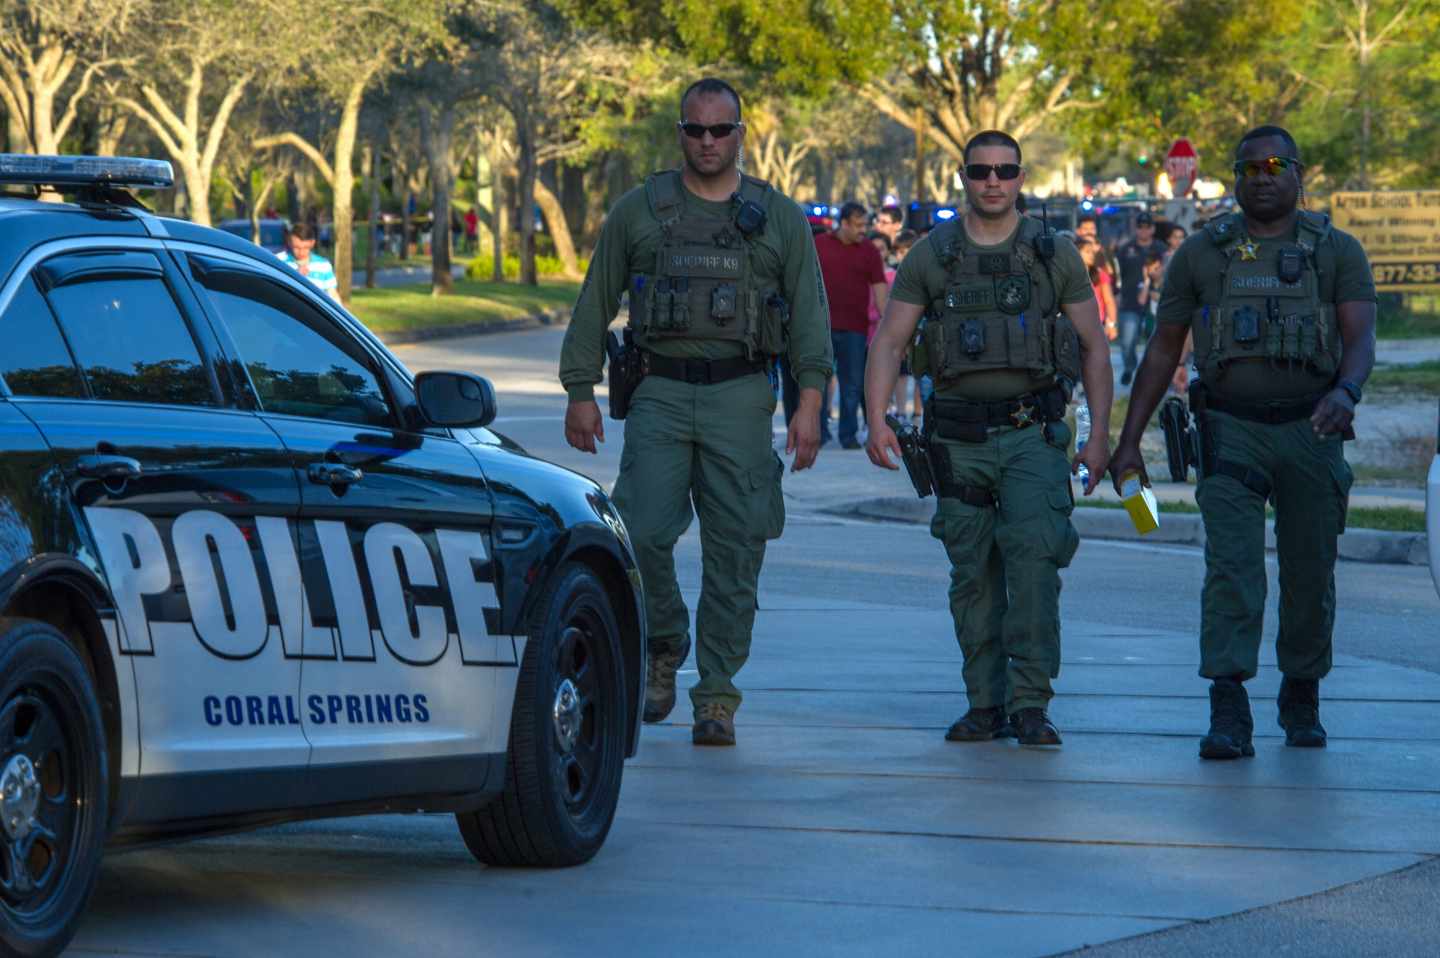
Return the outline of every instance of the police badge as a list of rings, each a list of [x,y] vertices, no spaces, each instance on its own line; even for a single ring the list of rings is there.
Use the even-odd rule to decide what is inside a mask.
[[[1020,313],[1029,307],[1031,297],[1029,275],[1010,275],[996,280],[995,290],[996,304],[1003,312],[1013,315]]]

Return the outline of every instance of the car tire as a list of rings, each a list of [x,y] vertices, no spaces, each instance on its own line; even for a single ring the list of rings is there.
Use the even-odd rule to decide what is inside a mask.
[[[545,591],[532,617],[512,710],[509,749],[503,792],[484,808],[456,816],[469,851],[483,864],[499,866],[565,867],[590,861],[604,843],[618,805],[627,729],[620,632],[609,595],[597,576],[585,565],[573,563],[561,568]]]
[[[0,618],[0,808],[4,814],[0,822],[0,953],[17,958],[57,955],[71,940],[92,894],[98,876],[107,827],[109,776],[104,732],[94,683],[75,649],[58,630],[40,621]]]

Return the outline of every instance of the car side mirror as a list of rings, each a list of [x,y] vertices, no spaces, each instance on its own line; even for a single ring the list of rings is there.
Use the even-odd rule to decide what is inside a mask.
[[[486,427],[497,417],[497,401],[493,386],[487,379],[470,373],[449,371],[431,371],[418,374],[414,381],[414,388],[421,413],[430,424],[443,427]]]

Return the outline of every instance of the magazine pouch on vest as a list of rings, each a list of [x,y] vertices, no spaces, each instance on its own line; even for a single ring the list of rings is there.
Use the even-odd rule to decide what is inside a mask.
[[[1060,312],[1056,282],[1049,259],[1041,257],[1037,241],[1044,236],[1044,228],[1038,220],[1022,216],[1009,252],[978,253],[968,249],[962,224],[959,217],[937,227],[930,235],[939,263],[947,272],[943,295],[932,301],[921,333],[923,349],[917,349],[935,382],[944,387],[973,372],[1004,369],[1025,370],[1036,378],[1049,377],[1073,386],[1080,377],[1079,339],[1071,321]]]
[[[646,342],[673,338],[732,341],[744,345],[749,358],[762,358],[784,352],[788,327],[788,308],[777,290],[761,287],[754,274],[751,247],[765,231],[767,218],[755,211],[768,212],[774,188],[752,177],[742,177],[741,189],[732,199],[732,216],[721,218],[686,209],[679,170],[652,173],[645,186],[650,209],[663,230],[653,274],[631,279],[631,325]]]
[[[1333,246],[1327,242],[1330,231],[1329,216],[1300,211],[1296,241],[1275,251],[1258,251],[1245,235],[1243,217],[1238,213],[1220,217],[1205,226],[1206,233],[1227,258],[1219,304],[1201,306],[1192,319],[1198,369],[1202,380],[1212,386],[1222,381],[1226,370],[1235,362],[1263,360],[1277,367],[1304,368],[1326,379],[1338,372],[1342,345],[1333,304],[1321,302],[1320,278],[1327,265],[1333,269]]]

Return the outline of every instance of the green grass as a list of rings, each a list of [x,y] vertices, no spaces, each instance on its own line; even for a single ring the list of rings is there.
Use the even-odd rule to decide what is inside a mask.
[[[1399,507],[1353,507],[1348,511],[1347,528],[1358,528],[1405,532],[1425,532],[1425,513],[1420,510],[1401,506]]]
[[[1396,507],[1353,507],[1348,511],[1347,528],[1407,532],[1425,532],[1425,515],[1421,510],[1400,506]],[[1160,501],[1161,522],[1166,514],[1199,514],[1200,510],[1195,504],[1183,501]],[[1077,499],[1077,506],[1089,508],[1124,509],[1123,504],[1117,501],[1086,499]],[[1273,509],[1266,508],[1267,518],[1274,519]]]
[[[493,322],[530,315],[546,310],[571,307],[578,295],[580,283],[543,279],[538,287],[509,283],[457,281],[452,296],[432,297],[429,284],[421,284],[372,289],[357,288],[353,291],[351,310],[377,335],[389,332]]]
[[[1440,393],[1440,360],[1432,360],[1416,364],[1400,366],[1384,366],[1376,368],[1366,385],[1371,388],[1433,394]]]
[[[1182,500],[1161,500],[1158,505],[1162,518],[1166,514],[1199,514],[1200,510],[1194,503]],[[1104,500],[1093,497],[1089,498],[1081,498],[1077,493],[1076,502],[1077,507],[1123,510],[1124,504],[1117,500]]]

